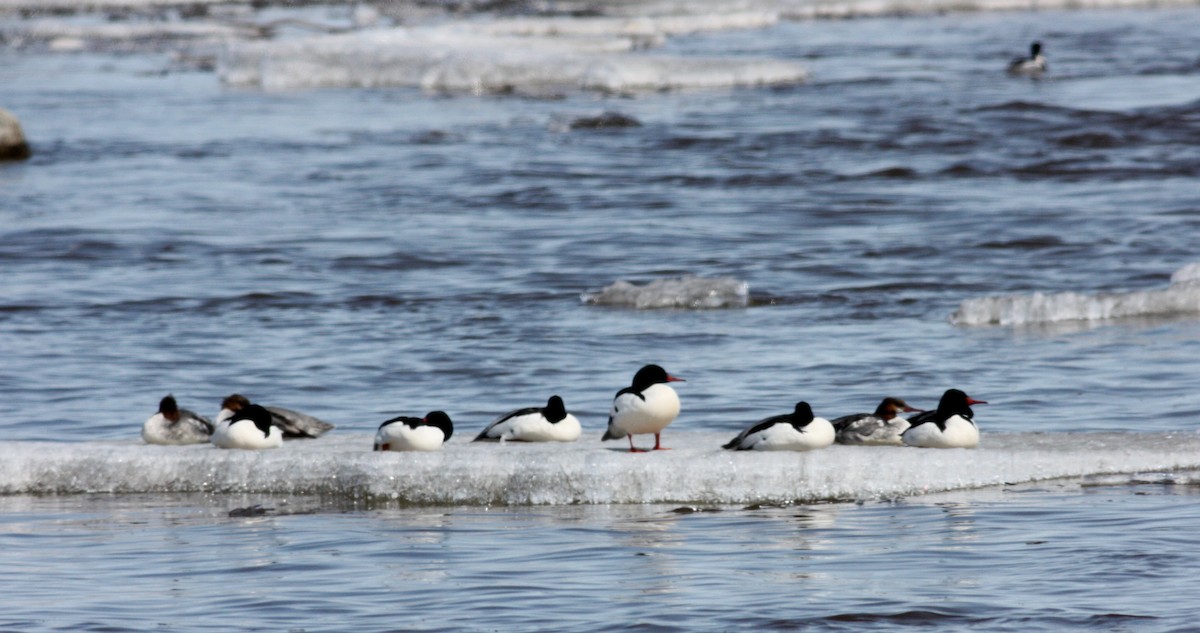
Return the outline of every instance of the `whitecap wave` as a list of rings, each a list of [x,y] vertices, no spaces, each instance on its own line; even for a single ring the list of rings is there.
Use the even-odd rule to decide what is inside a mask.
[[[92,442],[78,443],[10,442],[0,444],[0,494],[171,493],[313,495],[414,504],[485,505],[656,503],[705,504],[778,503],[882,499],[1053,479],[1200,468],[1200,435],[1189,433],[1062,433],[985,434],[981,447],[973,450],[937,450],[896,447],[836,446],[808,453],[750,453],[725,451],[719,447],[732,433],[680,431],[663,438],[673,451],[637,455],[587,438],[573,444],[478,444],[456,438],[436,453],[372,453],[369,433],[346,433],[313,441],[290,442],[280,449],[268,451],[219,450],[207,445],[168,447],[128,442]]]
[[[668,309],[672,308],[703,309],[746,307],[750,302],[749,286],[747,282],[727,277],[708,278],[693,276],[686,276],[679,278],[659,279],[640,286],[626,281],[620,280],[594,293],[585,293],[580,297],[584,304],[642,309]]]
[[[957,325],[1024,325],[1079,321],[1094,321],[1125,318],[1170,317],[1189,315],[1200,315],[1200,264],[1191,264],[1175,272],[1171,278],[1171,285],[1165,289],[1111,293],[1088,294],[1075,292],[1049,293],[1036,292],[1028,295],[1011,295],[982,297],[965,300],[949,318],[950,322]]]

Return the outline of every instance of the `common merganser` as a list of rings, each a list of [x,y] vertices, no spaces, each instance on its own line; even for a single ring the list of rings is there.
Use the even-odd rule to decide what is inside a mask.
[[[161,398],[158,412],[145,421],[140,435],[147,444],[178,445],[202,443],[209,443],[213,430],[213,425],[209,420],[187,409],[180,409],[172,394]]]
[[[980,437],[979,431],[973,420],[973,412],[969,405],[978,404],[986,404],[986,402],[973,399],[960,390],[950,389],[945,392],[939,402],[937,410],[922,413],[909,419],[910,427],[902,435],[903,443],[910,446],[933,448],[972,448],[978,445]]]
[[[651,364],[643,367],[635,374],[632,385],[617,392],[611,410],[607,429],[601,440],[605,441],[629,436],[630,452],[646,452],[633,445],[633,434],[655,434],[654,450],[662,450],[660,436],[662,430],[674,421],[680,410],[680,403],[677,393],[666,383],[684,380],[670,375],[660,366]]]
[[[280,428],[284,438],[289,439],[315,438],[336,427],[335,426],[314,417],[288,409],[270,406],[264,407],[271,414],[272,424]],[[251,403],[245,396],[236,393],[228,396],[222,401],[222,408],[217,417],[218,423],[230,417],[235,413]]]
[[[272,423],[272,414],[265,408],[256,404],[247,404],[227,417],[217,421],[210,441],[219,448],[228,449],[267,449],[282,447],[283,439],[282,431]]]
[[[436,451],[452,436],[453,428],[451,420],[447,414],[441,411],[432,411],[423,418],[400,416],[383,422],[378,429],[374,445],[374,451]]]
[[[492,440],[503,441],[538,442],[556,441],[565,442],[575,441],[581,435],[581,425],[575,417],[566,411],[563,400],[558,395],[553,395],[549,399],[545,407],[531,407],[515,410],[499,417],[490,424],[475,438],[475,442]]]
[[[922,410],[911,407],[903,399],[888,397],[883,399],[873,413],[861,413],[835,418],[832,423],[837,433],[836,443],[856,445],[902,445],[901,435],[909,426],[909,420],[899,416],[899,412],[918,412]]]
[[[834,443],[835,433],[833,425],[825,418],[815,417],[809,404],[803,401],[796,404],[793,413],[769,417],[758,422],[724,445],[724,449],[743,450],[777,450],[808,451],[827,447]]]
[[[1007,69],[1010,74],[1023,75],[1039,75],[1047,70],[1047,65],[1045,57],[1041,51],[1042,47],[1040,42],[1036,41],[1030,45],[1030,55],[1027,57],[1019,57],[1012,60]]]

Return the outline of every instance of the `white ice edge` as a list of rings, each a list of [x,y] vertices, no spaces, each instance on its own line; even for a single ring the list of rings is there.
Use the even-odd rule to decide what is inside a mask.
[[[985,434],[980,448],[947,450],[888,447],[836,446],[808,453],[731,452],[719,448],[733,433],[679,431],[665,434],[663,443],[674,450],[631,455],[623,442],[602,443],[592,436],[570,444],[483,444],[456,437],[437,453],[372,453],[370,434],[343,433],[313,441],[288,442],[282,449],[262,451],[220,450],[207,445],[176,447],[149,446],[134,441],[69,443],[9,442],[0,444],[0,494],[147,493],[197,492],[215,494],[327,495],[355,499],[381,499],[413,504],[486,505],[644,504],[649,503],[716,504],[776,503],[883,499],[1054,479],[1200,468],[1200,435],[1193,433],[1137,433]]]

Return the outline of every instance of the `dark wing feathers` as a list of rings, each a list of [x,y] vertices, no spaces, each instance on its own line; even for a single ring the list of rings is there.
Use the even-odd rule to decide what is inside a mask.
[[[874,415],[867,413],[859,413],[840,417],[830,421],[836,431],[841,431],[850,425],[869,416]]]
[[[750,435],[767,429],[779,423],[791,423],[791,414],[780,415],[767,418],[757,423],[748,429],[744,431],[735,438],[723,446],[723,448],[741,450],[746,450],[746,448],[741,446],[741,442]]]
[[[512,411],[499,417],[488,425],[473,441],[485,441],[499,439],[490,437],[487,435],[490,430],[499,424],[516,417],[532,414],[539,413],[543,410],[541,407],[527,407]]]

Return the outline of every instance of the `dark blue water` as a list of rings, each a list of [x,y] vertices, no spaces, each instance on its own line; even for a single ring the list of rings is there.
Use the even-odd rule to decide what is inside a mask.
[[[993,13],[803,22],[671,37],[644,56],[801,62],[811,73],[805,84],[654,91],[534,90],[520,84],[505,94],[434,93],[407,86],[267,90],[221,84],[220,45],[171,40],[74,43],[37,36],[20,16],[0,15],[0,105],[21,117],[35,157],[0,167],[0,445],[4,516],[0,628],[17,630],[230,629],[310,630],[683,629],[1185,630],[1191,624],[1191,484],[1081,488],[1075,478],[1032,489],[919,497],[921,473],[938,472],[929,490],[952,490],[1054,477],[1189,467],[1199,406],[1200,310],[1149,308],[1124,319],[1087,319],[1096,292],[1123,298],[1169,288],[1172,274],[1200,260],[1200,90],[1192,8],[1073,12]],[[724,438],[803,399],[828,418],[869,409],[886,394],[929,408],[952,385],[992,403],[977,410],[984,444],[967,456],[837,449],[787,462],[733,462],[715,449]],[[138,446],[138,430],[164,393],[207,416],[233,391],[337,423],[328,441],[255,456]],[[663,437],[680,451],[628,466],[598,441],[612,396],[647,361],[683,376],[683,413]],[[525,455],[527,472],[464,443],[500,412],[541,402],[558,392],[584,425],[584,437],[561,456]],[[748,282],[746,308],[645,310],[584,304],[579,298],[622,279],[642,283],[690,275]],[[446,409],[459,429],[444,454],[411,459],[365,453],[380,420]],[[947,319],[967,299],[1074,291],[1083,302],[1045,317],[1027,311],[1016,326],[953,326]],[[1051,71],[1039,80],[1005,76],[1003,66],[1037,37],[1046,44]],[[675,505],[605,505],[611,500],[698,500],[722,512],[674,513]],[[865,503],[746,509],[756,499],[861,499]],[[611,111],[636,119],[638,126],[585,130],[571,122]],[[562,464],[569,481],[540,498],[530,484]],[[296,9],[305,18],[344,22],[345,9]],[[258,517],[228,518],[229,510],[261,504],[273,509]]]
[[[952,630],[1027,631],[1187,631],[1197,613],[1183,596],[1194,588],[1195,547],[1183,527],[1198,518],[1192,489],[1157,486],[1094,488],[1057,486],[922,498],[890,504],[798,506],[779,508],[620,506],[395,509],[328,505],[314,500],[269,500],[264,516],[228,517],[246,498],[143,497],[3,497],[4,588],[2,627],[14,630],[346,630],[630,630],[668,631],[740,629],[838,631]]]

